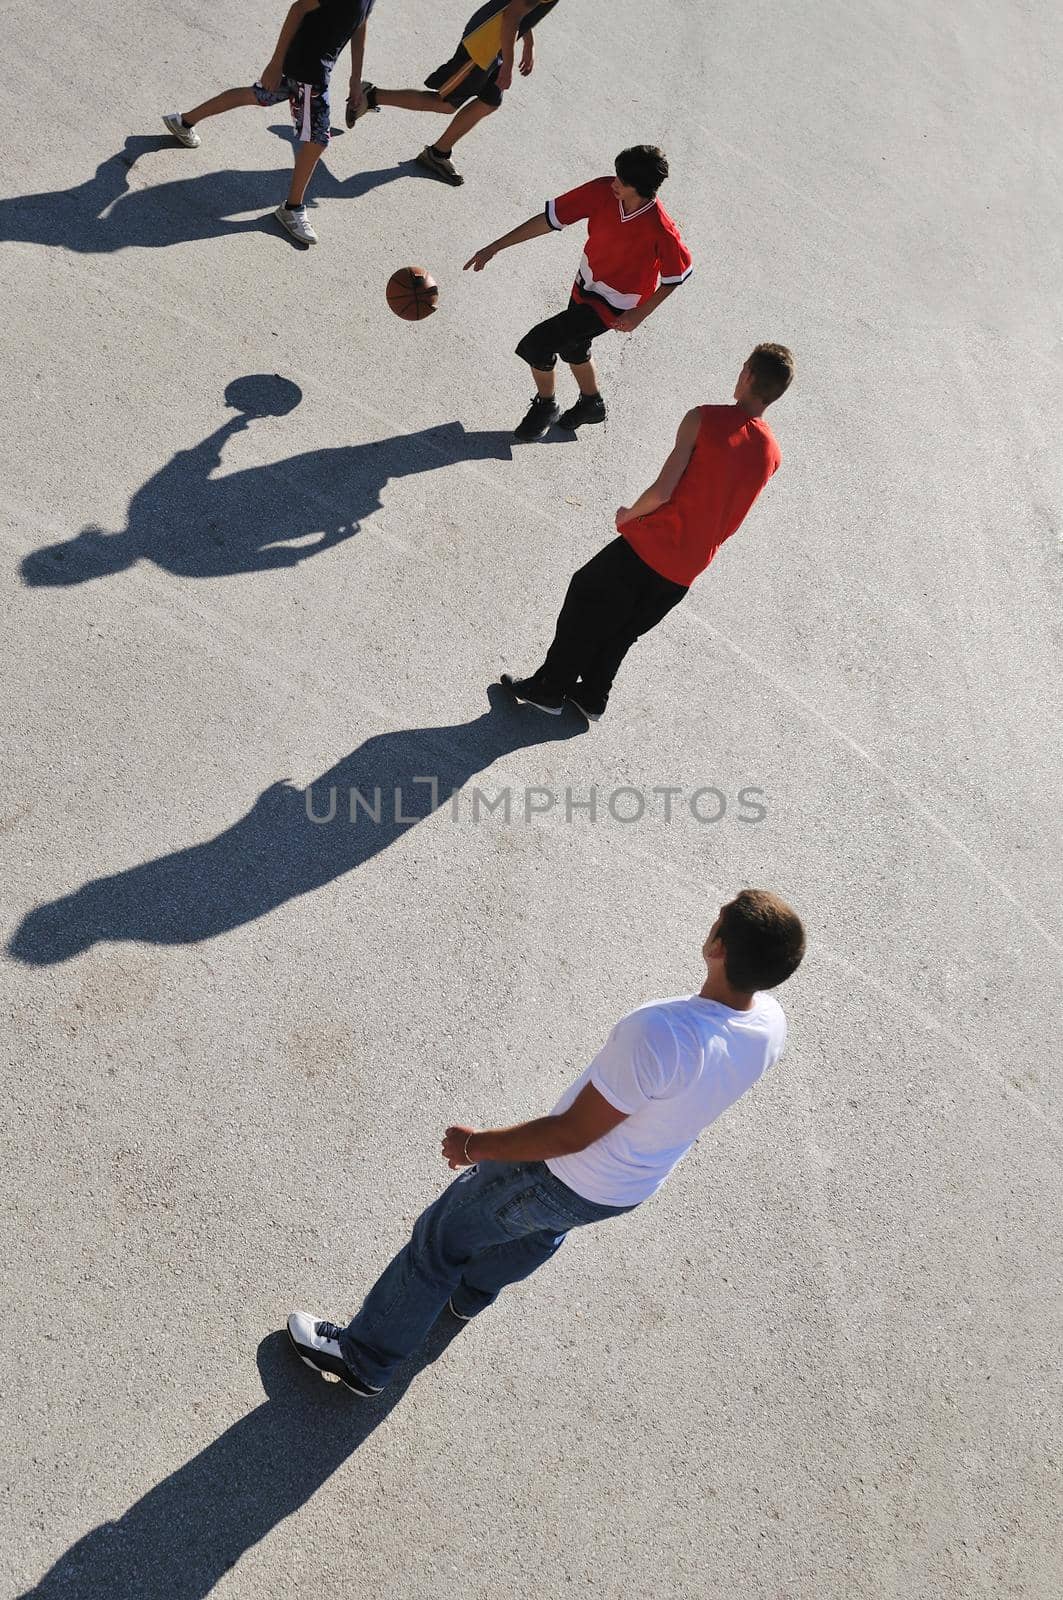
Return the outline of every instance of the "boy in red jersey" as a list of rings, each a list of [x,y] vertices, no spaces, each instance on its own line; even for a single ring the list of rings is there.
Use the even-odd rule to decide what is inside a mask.
[[[532,676],[518,681],[504,673],[501,680],[516,697],[557,716],[568,699],[591,723],[603,715],[617,670],[634,641],[657,625],[683,597],[723,544],[737,529],[782,459],[770,427],[762,419],[764,410],[788,388],[795,368],[791,352],[779,344],[761,344],[751,353],[735,385],[733,406],[702,406],[686,413],[674,446],[656,481],[631,507],[621,507],[616,514],[617,537],[573,575],[545,661]]]
[[[600,177],[547,202],[545,210],[474,254],[465,266],[479,272],[501,250],[585,219],[588,224],[588,239],[566,311],[535,326],[519,343],[515,352],[530,365],[538,394],[515,432],[517,438],[528,441],[541,437],[555,421],[566,430],[605,420],[606,412],[591,355],[591,340],[612,328],[630,334],[692,273],[691,256],[675,224],[655,197],[670,168],[661,150],[650,146],[635,146],[620,153],[615,162],[615,178]],[[580,390],[578,402],[562,415],[555,399],[555,368],[558,357],[570,365]]]

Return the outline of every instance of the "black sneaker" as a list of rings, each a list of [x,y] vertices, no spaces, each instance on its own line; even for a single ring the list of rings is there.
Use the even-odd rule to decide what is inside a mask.
[[[463,186],[464,177],[458,172],[449,156],[442,156],[433,145],[426,145],[415,159],[418,165],[451,186]]]
[[[559,407],[554,398],[544,398],[537,395],[520,423],[514,431],[516,438],[525,441],[535,440],[543,436],[552,424],[562,419]]]
[[[346,105],[345,114],[346,127],[352,128],[359,119],[369,111],[379,112],[380,108],[376,99],[376,89],[374,84],[362,79],[361,86],[363,97],[360,108],[356,109],[354,99],[349,95]]]
[[[306,1312],[294,1312],[287,1318],[287,1332],[293,1348],[303,1362],[319,1372],[322,1376],[337,1379],[359,1396],[371,1397],[381,1392],[380,1388],[372,1388],[355,1375],[344,1361],[337,1337],[340,1330],[331,1321],[316,1319]]]
[[[566,696],[570,704],[591,724],[600,720],[605,710],[604,704],[591,698],[580,686]]]
[[[512,693],[517,700],[530,704],[550,715],[560,715],[564,708],[564,697],[550,693],[542,688],[533,677],[516,680],[509,674],[503,673],[500,679],[501,683]]]
[[[605,404],[600,394],[589,396],[581,394],[576,404],[558,418],[558,425],[566,430],[574,431],[583,425],[601,423],[606,419],[607,414]]]
[[[447,1309],[452,1316],[463,1323],[472,1320],[472,1314],[466,1314],[459,1311],[454,1304],[453,1295],[448,1300],[447,1305]]]

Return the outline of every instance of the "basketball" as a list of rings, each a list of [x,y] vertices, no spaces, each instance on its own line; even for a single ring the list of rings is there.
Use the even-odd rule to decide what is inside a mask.
[[[388,283],[386,293],[388,305],[396,315],[406,320],[420,320],[432,314],[437,307],[438,287],[433,278],[420,267],[405,267],[395,272]]]

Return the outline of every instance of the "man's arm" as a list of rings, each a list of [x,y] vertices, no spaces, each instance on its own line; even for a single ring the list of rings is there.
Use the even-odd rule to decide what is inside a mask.
[[[265,89],[273,91],[278,87],[283,71],[283,62],[293,38],[304,16],[314,10],[319,8],[320,0],[294,0],[288,11],[281,29],[274,52],[259,81]]]
[[[565,1112],[532,1120],[506,1129],[477,1130],[461,1125],[450,1126],[443,1135],[442,1153],[451,1168],[456,1169],[483,1160],[506,1161],[538,1161],[575,1153],[595,1142],[624,1120],[627,1114],[617,1109],[589,1082]]]
[[[481,271],[499,251],[554,231],[544,213],[538,213],[503,236],[477,251],[465,264],[464,270],[471,268],[475,271]]]
[[[639,306],[622,314],[615,325],[617,331],[632,333],[666,299],[676,290],[678,284],[661,284],[653,294]]]
[[[501,27],[501,47],[502,63],[496,80],[498,88],[503,92],[511,88],[514,60],[515,46],[519,24],[523,17],[534,9],[538,0],[510,0],[503,13]]]
[[[620,507],[615,517],[618,530],[624,525],[659,508],[670,500],[687,467],[697,439],[700,426],[700,412],[696,407],[685,415],[677,432],[676,441],[655,482],[629,507]]]
[[[350,43],[351,57],[351,74],[347,106],[347,112],[360,110],[364,96],[362,90],[364,54],[367,24],[364,20],[352,35]]]

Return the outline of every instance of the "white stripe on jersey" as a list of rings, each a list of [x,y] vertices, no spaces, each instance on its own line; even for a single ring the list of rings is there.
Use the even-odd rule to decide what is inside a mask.
[[[592,276],[586,254],[581,259],[578,271],[579,281],[584,289],[601,297],[612,307],[619,311],[635,308],[639,303],[639,293],[628,294],[623,293],[602,282],[595,280]]]

